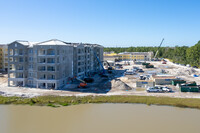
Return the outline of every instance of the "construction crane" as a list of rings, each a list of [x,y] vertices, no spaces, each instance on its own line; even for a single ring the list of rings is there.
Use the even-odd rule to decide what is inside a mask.
[[[163,38],[157,50],[153,59],[156,60],[157,58],[156,57],[161,46],[164,40],[164,38]]]
[[[103,69],[103,73],[101,74],[105,74],[105,70],[102,63],[101,62],[98,57],[95,51],[94,54],[97,59],[97,60],[102,68]]]

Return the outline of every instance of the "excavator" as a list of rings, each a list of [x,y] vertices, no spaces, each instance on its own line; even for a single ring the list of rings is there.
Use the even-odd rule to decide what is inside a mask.
[[[87,83],[84,81],[80,79],[76,78],[78,80],[81,82],[78,87],[78,88],[83,87],[83,88],[87,86]]]
[[[112,73],[113,67],[107,62],[109,61],[105,61],[108,65],[108,73]]]
[[[104,75],[105,77],[105,70],[101,62],[95,52],[94,54],[97,60],[102,68],[103,72],[101,73],[103,77]],[[87,83],[85,81],[78,78],[75,78],[81,82],[78,86],[78,88],[83,87],[83,88],[87,86]]]

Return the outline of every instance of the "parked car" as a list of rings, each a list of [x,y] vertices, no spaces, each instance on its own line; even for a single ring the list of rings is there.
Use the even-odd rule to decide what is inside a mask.
[[[138,72],[142,73],[145,72],[141,69],[139,69]]]
[[[166,87],[162,87],[163,92],[172,92],[172,89],[168,87],[164,86]]]
[[[123,74],[127,75],[131,75],[135,74],[133,70],[130,69],[128,70]]]
[[[139,79],[141,80],[145,80],[147,78],[142,75],[140,75]]]
[[[138,70],[140,68],[138,67],[134,67],[132,68]]]
[[[197,66],[193,66],[193,68],[199,68]]]
[[[185,66],[190,67],[192,67],[188,64]]]
[[[149,87],[145,90],[148,92],[163,92],[162,89],[161,89],[157,87]]]

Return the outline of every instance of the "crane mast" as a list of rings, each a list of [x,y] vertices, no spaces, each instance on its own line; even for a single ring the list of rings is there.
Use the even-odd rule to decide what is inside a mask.
[[[156,59],[156,57],[161,46],[164,40],[164,38],[163,38],[155,54],[154,59]]]

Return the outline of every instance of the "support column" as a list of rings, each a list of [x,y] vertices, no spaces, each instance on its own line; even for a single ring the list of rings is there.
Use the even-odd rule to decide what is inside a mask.
[[[10,86],[10,80],[8,78],[8,86]]]
[[[36,88],[38,88],[38,81],[36,84]]]
[[[48,87],[46,82],[45,85],[46,90]]]
[[[55,89],[57,89],[57,81],[55,84]]]
[[[23,86],[25,86],[25,79],[23,82]]]

